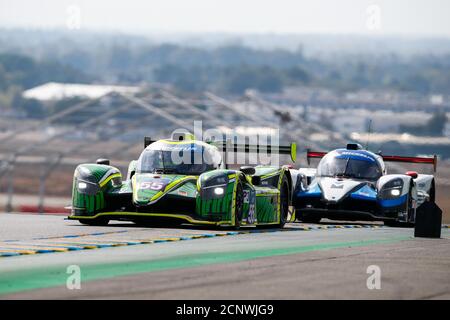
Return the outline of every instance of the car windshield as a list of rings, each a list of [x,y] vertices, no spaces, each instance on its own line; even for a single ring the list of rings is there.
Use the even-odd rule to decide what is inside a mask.
[[[137,173],[160,173],[188,175],[199,175],[204,172],[218,168],[218,164],[216,159],[212,157],[211,150],[205,150],[205,148],[201,148],[201,151],[187,150],[177,150],[175,153],[174,150],[144,150],[138,160],[137,167]]]
[[[319,164],[318,169],[318,176],[325,177],[344,177],[360,179],[371,180],[377,180],[381,175],[381,169],[376,161],[361,160],[349,157],[342,157],[334,155],[324,157]]]

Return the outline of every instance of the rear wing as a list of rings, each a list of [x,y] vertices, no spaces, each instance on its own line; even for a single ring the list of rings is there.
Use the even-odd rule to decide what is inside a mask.
[[[319,159],[323,157],[328,153],[326,152],[324,152],[312,151],[308,149],[307,150],[307,162],[309,166],[310,164],[310,159],[315,158],[319,158]]]
[[[280,145],[276,146],[272,145],[258,145],[260,144],[253,145],[245,143],[243,144],[234,143],[230,140],[226,141],[220,141],[208,142],[217,147],[221,151],[226,152],[232,152],[257,153],[280,154],[290,155],[291,160],[294,162],[296,161],[296,155],[297,151],[296,147],[296,143],[292,143],[289,145]]]
[[[396,162],[411,163],[432,164],[434,172],[436,172],[437,166],[437,155],[435,155],[431,157],[413,157],[395,156],[391,156],[381,155],[384,161],[389,162]]]
[[[432,164],[434,172],[436,172],[437,166],[437,155],[435,155],[427,157],[418,157],[400,156],[380,155],[386,163],[387,162],[394,162],[413,163],[428,164]],[[324,157],[327,153],[328,152],[312,151],[308,149],[307,152],[307,160],[308,166],[310,163],[310,159],[315,158],[320,158]]]
[[[297,150],[296,149],[296,143],[292,143],[289,145],[281,145],[277,146],[271,145],[253,145],[245,143],[246,144],[238,144],[231,142],[231,140],[226,141],[209,141],[206,143],[216,146],[220,151],[227,152],[233,152],[256,153],[262,153],[262,152],[270,154],[283,154],[290,155],[292,161],[295,162]],[[157,140],[153,140],[149,137],[144,137],[144,148],[153,143]]]

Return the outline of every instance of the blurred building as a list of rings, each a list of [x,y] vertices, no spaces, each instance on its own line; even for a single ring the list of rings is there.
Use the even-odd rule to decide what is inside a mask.
[[[134,94],[139,91],[139,87],[135,86],[124,86],[104,85],[86,84],[64,83],[51,82],[29,89],[23,92],[23,97],[29,99],[34,99],[42,101],[50,101],[74,98],[76,97],[83,98],[96,99],[113,92]]]

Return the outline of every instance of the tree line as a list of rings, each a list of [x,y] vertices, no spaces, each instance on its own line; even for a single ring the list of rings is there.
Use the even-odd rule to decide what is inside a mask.
[[[288,86],[306,86],[323,87],[340,92],[363,89],[375,90],[405,91],[426,94],[450,94],[450,54],[444,55],[422,54],[409,57],[398,56],[392,53],[380,55],[354,54],[342,54],[333,59],[305,56],[301,49],[291,51],[278,49],[268,50],[261,50],[238,45],[232,45],[215,48],[201,48],[170,44],[157,44],[127,45],[126,41],[106,44],[102,46],[79,46],[63,41],[59,44],[55,44],[39,49],[39,56],[33,54],[33,50],[23,49],[0,53],[0,106],[4,108],[13,106],[24,109],[27,113],[35,113],[34,109],[39,108],[36,102],[23,101],[20,94],[23,90],[49,81],[95,83],[141,84],[147,82],[156,82],[170,84],[181,91],[196,92],[211,90],[221,94],[231,94],[240,95],[247,89],[256,89],[262,92],[280,92]]]

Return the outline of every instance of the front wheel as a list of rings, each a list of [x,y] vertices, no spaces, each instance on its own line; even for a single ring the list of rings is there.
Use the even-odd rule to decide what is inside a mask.
[[[280,217],[279,224],[276,226],[282,229],[287,221],[289,212],[289,184],[285,176],[283,178],[280,189]]]
[[[235,198],[234,220],[234,228],[239,229],[242,219],[243,213],[244,197],[244,193],[242,183],[241,181],[237,181],[236,191]]]

